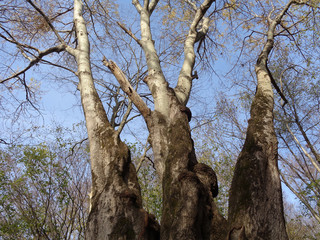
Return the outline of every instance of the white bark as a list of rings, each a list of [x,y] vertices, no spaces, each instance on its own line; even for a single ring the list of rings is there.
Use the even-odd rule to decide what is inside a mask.
[[[148,70],[148,75],[145,80],[153,96],[155,105],[155,109],[165,116],[169,116],[169,105],[168,88],[168,84],[165,78],[161,67],[159,58],[153,41],[152,36],[150,25],[150,17],[158,1],[151,1],[151,3],[148,1],[144,1],[144,6],[142,7],[138,1],[134,0],[132,2],[140,15],[141,38],[140,42],[145,54]]]
[[[188,101],[190,94],[192,86],[192,82],[193,78],[192,73],[194,67],[195,61],[195,55],[194,46],[196,42],[198,34],[206,34],[208,30],[209,26],[209,19],[204,17],[206,12],[215,0],[205,0],[201,6],[197,10],[193,21],[190,26],[189,32],[184,45],[184,56],[185,58],[180,73],[175,91],[177,97],[180,103],[186,105]],[[197,27],[203,18],[201,33],[197,31]]]
[[[112,130],[112,128],[106,118],[106,115],[103,106],[94,86],[94,82],[91,70],[90,57],[90,47],[86,25],[85,21],[82,15],[82,0],[74,0],[74,20],[78,44],[77,49],[73,49],[71,53],[75,56],[78,67],[77,74],[80,82],[78,87],[80,91],[82,104],[84,111],[88,133],[88,135],[90,146],[90,152],[92,164],[92,172],[94,176],[100,176],[98,177],[94,177],[92,190],[92,200],[95,196],[98,189],[102,190],[105,185],[105,178],[107,174],[105,166],[106,165],[103,151],[101,148],[101,143],[104,133],[99,129],[104,129],[104,131]]]

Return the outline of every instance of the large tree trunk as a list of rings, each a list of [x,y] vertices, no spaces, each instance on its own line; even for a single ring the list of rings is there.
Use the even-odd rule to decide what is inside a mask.
[[[267,66],[268,58],[270,52],[274,44],[275,29],[290,6],[295,1],[290,1],[282,11],[273,20],[269,18],[269,28],[267,34],[267,41],[257,61],[255,68],[257,79],[257,90],[251,106],[251,118],[249,121],[245,143],[237,161],[230,191],[229,204],[229,214],[228,219],[230,224],[229,235],[229,239],[288,239],[286,231],[285,225],[280,177],[278,167],[278,144],[274,128],[273,118],[274,100],[272,85],[273,78]]]
[[[156,110],[152,111],[145,105],[139,96],[131,86],[119,67],[112,61],[104,59],[104,63],[112,72],[119,82],[123,90],[128,94],[142,114],[145,119],[150,133],[149,140],[152,146],[157,173],[162,180],[163,192],[163,204],[161,224],[161,239],[222,239],[226,234],[227,229],[226,225],[226,221],[219,213],[213,199],[218,193],[218,188],[216,175],[212,169],[206,165],[198,163],[196,159],[193,142],[188,121],[191,116],[190,110],[179,102],[175,92],[165,84],[161,85],[161,98],[166,100],[156,104]],[[153,85],[154,89],[158,90],[156,83],[163,78],[162,72],[157,72],[148,76],[144,81],[149,85]]]
[[[287,239],[284,220],[283,209],[281,185],[278,168],[277,140],[273,123],[273,94],[269,75],[267,71],[261,67],[257,66],[258,89],[252,104],[251,111],[251,118],[249,121],[246,140],[236,164],[234,175],[230,192],[229,207],[229,221],[231,225],[231,232],[234,232],[244,226],[245,236],[249,239]]]
[[[173,90],[168,88],[168,96],[169,102],[168,109],[169,115],[166,116],[157,111],[152,112],[150,117],[146,119],[150,133],[150,140],[153,147],[154,154],[158,159],[162,158],[164,169],[162,176],[163,194],[163,206],[161,224],[161,239],[223,239],[226,234],[226,220],[220,215],[215,204],[214,199],[218,193],[218,186],[215,172],[208,166],[204,164],[198,163],[195,155],[193,142],[188,121],[188,115],[190,110],[180,104]]]
[[[80,0],[75,0],[74,9],[74,19],[78,43],[78,49],[69,49],[69,52],[74,55],[78,64],[79,88],[81,95],[82,104],[85,116],[89,140],[92,178],[92,188],[90,196],[91,209],[87,223],[86,238],[89,239],[159,239],[159,225],[153,217],[143,210],[142,206],[141,195],[135,169],[131,161],[129,148],[120,140],[117,132],[113,129],[108,121],[104,108],[95,88],[90,65],[90,50],[86,26],[82,14],[82,4]]]
[[[205,34],[208,29],[209,19],[203,19],[206,11],[215,0],[204,0],[199,8],[194,3],[195,16],[186,39],[184,48],[185,58],[175,90],[169,87],[162,70],[152,37],[150,25],[150,17],[159,0],[145,1],[142,6],[139,1],[132,1],[140,15],[141,33],[141,40],[137,41],[144,51],[148,68],[148,75],[144,80],[151,92],[154,100],[154,111],[149,110],[141,101],[126,79],[115,70],[114,64],[110,61],[106,63],[121,84],[122,90],[126,92],[142,114],[146,121],[150,135],[149,138],[153,151],[156,170],[162,182],[163,190],[163,204],[161,224],[161,239],[167,240],[172,239],[223,239],[226,233],[226,221],[219,213],[213,199],[218,194],[218,188],[216,175],[212,169],[204,164],[199,164],[196,159],[193,142],[188,121],[191,117],[191,112],[186,106],[191,90],[193,75],[192,73],[195,61],[194,45],[199,34]],[[200,30],[196,28],[201,20],[203,26]]]

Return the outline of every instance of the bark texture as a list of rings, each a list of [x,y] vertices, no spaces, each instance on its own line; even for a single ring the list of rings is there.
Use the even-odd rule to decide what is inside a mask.
[[[281,185],[278,168],[277,139],[274,131],[273,120],[273,102],[272,91],[269,77],[267,73],[260,69],[257,73],[258,83],[258,89],[251,108],[251,118],[248,125],[246,141],[238,159],[236,165],[230,193],[229,206],[229,220],[231,229],[244,227],[246,239],[287,239],[283,211],[283,207]]]
[[[163,204],[161,224],[161,239],[223,239],[227,233],[226,222],[217,209],[214,200],[218,193],[218,186],[215,172],[208,166],[202,163],[198,163],[195,155],[193,142],[188,121],[188,114],[181,105],[173,90],[168,88],[168,98],[170,99],[169,116],[165,116],[157,111],[153,111],[148,119],[146,119],[150,134],[150,141],[153,146],[160,146],[158,147],[153,147],[154,155],[158,155],[162,160],[165,167],[162,178],[163,192]]]

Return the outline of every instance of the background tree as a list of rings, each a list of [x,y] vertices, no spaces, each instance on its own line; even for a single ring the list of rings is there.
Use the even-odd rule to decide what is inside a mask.
[[[0,223],[0,234],[3,239],[23,238],[27,239],[31,238],[48,239],[73,239],[71,238],[83,239],[85,231],[86,221],[88,214],[89,203],[87,194],[90,187],[89,157],[85,145],[75,144],[76,139],[71,139],[67,140],[57,137],[54,141],[30,146],[11,146],[1,152],[1,175],[0,182],[1,190],[0,210],[1,208]],[[63,133],[65,137],[70,134],[65,130],[60,128],[50,134],[55,134],[59,135]],[[72,130],[80,130],[79,126]]]

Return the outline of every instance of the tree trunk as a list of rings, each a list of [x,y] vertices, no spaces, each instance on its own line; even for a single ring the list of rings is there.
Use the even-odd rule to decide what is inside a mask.
[[[274,97],[272,87],[272,83],[277,90],[278,88],[267,65],[268,61],[268,57],[274,45],[275,30],[292,4],[303,4],[303,2],[297,2],[292,0],[287,3],[287,5],[271,20],[271,12],[268,16],[268,23],[267,40],[256,63],[255,70],[257,78],[257,91],[253,100],[251,108],[251,118],[249,121],[245,143],[237,161],[230,191],[229,206],[230,239],[288,239],[285,226],[283,207],[281,184],[278,166],[278,144],[273,121]],[[278,93],[282,96],[282,92]]]
[[[80,0],[74,0],[74,19],[78,43],[78,49],[69,49],[69,52],[75,56],[78,66],[79,87],[83,109],[84,110],[89,140],[92,178],[92,188],[90,196],[91,209],[87,224],[86,235],[86,239],[159,239],[159,226],[155,218],[143,210],[140,189],[137,178],[135,169],[131,161],[129,148],[119,139],[118,133],[113,129],[108,121],[104,108],[95,88],[90,65],[90,50],[88,37],[85,22],[82,16],[82,4]]]
[[[192,72],[194,67],[195,60],[194,45],[199,34],[207,34],[209,21],[203,19],[206,12],[215,0],[204,0],[199,8],[190,1],[195,11],[194,19],[190,25],[189,32],[185,42],[184,51],[185,59],[179,75],[177,85],[174,90],[169,87],[161,68],[160,60],[155,48],[150,26],[150,17],[159,0],[145,1],[142,6],[138,0],[132,1],[140,15],[141,38],[138,42],[142,47],[144,51],[148,68],[148,75],[144,80],[152,94],[154,102],[154,111],[147,113],[146,106],[142,107],[131,87],[130,98],[142,114],[147,124],[150,135],[149,140],[152,146],[157,173],[162,181],[163,193],[163,204],[161,224],[161,239],[167,240],[174,239],[224,239],[226,232],[226,221],[219,213],[213,199],[218,194],[218,188],[216,175],[212,169],[204,164],[199,164],[196,159],[193,142],[188,121],[191,117],[191,112],[186,106],[190,94],[193,76]],[[121,76],[115,75],[119,82],[123,82]],[[199,33],[198,25],[201,20],[202,26]],[[123,91],[127,91],[128,87],[122,86]]]
[[[281,185],[278,168],[277,140],[273,123],[273,94],[269,74],[262,68],[257,67],[258,89],[252,104],[251,111],[251,118],[249,121],[246,140],[236,164],[234,175],[230,192],[229,207],[229,221],[231,225],[231,230],[244,228],[246,238],[251,239],[287,239],[284,220]]]
[[[168,109],[169,115],[165,116],[157,111],[153,111],[150,117],[146,119],[150,134],[150,141],[153,147],[154,155],[163,161],[164,170],[162,175],[163,197],[163,204],[161,224],[161,239],[223,239],[226,234],[226,221],[219,213],[213,199],[218,193],[218,186],[215,172],[208,166],[204,164],[198,163],[195,155],[193,142],[188,121],[188,115],[190,110],[179,103],[173,90],[168,87],[168,99],[170,99]]]

